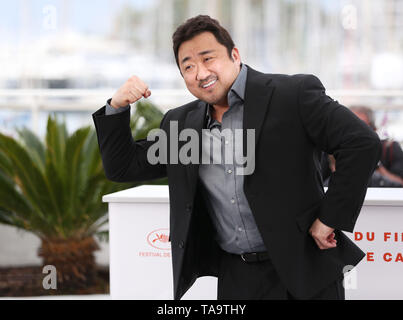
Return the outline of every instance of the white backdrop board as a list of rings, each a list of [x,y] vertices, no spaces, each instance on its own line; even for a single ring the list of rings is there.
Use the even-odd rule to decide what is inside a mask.
[[[130,189],[104,196],[103,201],[109,203],[110,261],[110,291],[112,299],[173,299],[172,269],[170,245],[168,241],[169,231],[169,200],[168,187],[149,185]],[[346,299],[403,299],[403,189],[381,188],[369,188],[362,210],[353,233],[345,233],[367,254],[363,261],[345,279]],[[199,278],[182,299],[216,299],[217,279],[212,277]]]

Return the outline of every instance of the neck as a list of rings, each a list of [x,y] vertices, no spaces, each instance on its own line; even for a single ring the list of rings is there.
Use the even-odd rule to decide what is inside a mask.
[[[212,118],[220,122],[222,122],[222,117],[224,113],[228,110],[229,106],[227,105],[213,105],[212,112]]]
[[[221,109],[225,108],[224,109],[229,107],[229,105],[227,99],[224,100],[226,101],[215,103],[217,104],[213,104],[213,108],[216,109]]]
[[[224,112],[229,109],[228,98],[228,93],[223,97],[222,101],[220,101],[215,104],[213,104],[213,118],[217,120],[219,120],[215,117],[218,115],[220,119],[219,121],[221,122],[221,119]],[[241,69],[241,65],[239,65],[235,76],[233,81],[229,89],[230,91],[233,84],[237,78],[239,74]]]
[[[228,101],[228,92],[222,99],[214,104],[213,105],[213,109],[215,110],[228,109],[229,106]]]

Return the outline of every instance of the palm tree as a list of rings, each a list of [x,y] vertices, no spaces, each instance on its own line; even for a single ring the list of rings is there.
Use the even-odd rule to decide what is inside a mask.
[[[19,140],[0,134],[0,222],[31,232],[41,239],[41,245],[38,253],[43,259],[43,265],[54,265],[57,270],[58,288],[65,290],[77,289],[94,284],[96,273],[94,251],[99,248],[93,236],[106,234],[100,229],[108,222],[107,211],[107,204],[102,202],[102,195],[139,185],[137,184],[117,183],[107,180],[104,173],[95,131],[90,126],[81,128],[69,135],[64,122],[58,122],[56,117],[49,116],[44,144],[33,132],[27,129],[17,130]],[[151,103],[139,102],[131,120],[131,127],[135,139],[144,138],[149,130],[158,127],[163,114]],[[165,179],[153,183],[166,183]]]

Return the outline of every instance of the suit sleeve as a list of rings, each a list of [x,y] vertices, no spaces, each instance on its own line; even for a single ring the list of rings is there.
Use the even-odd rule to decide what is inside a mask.
[[[147,150],[154,142],[145,139],[134,141],[130,126],[130,107],[121,112],[109,115],[105,115],[106,105],[92,114],[95,126],[102,160],[106,177],[111,181],[120,182],[131,182],[151,180],[166,177],[166,165],[158,163],[156,164],[150,164],[147,159]],[[165,119],[168,113],[167,112],[161,122],[161,126]]]
[[[352,232],[364,201],[369,180],[379,160],[381,153],[381,144],[378,135],[348,109],[326,95],[325,89],[319,79],[311,75],[304,75],[300,83],[299,92],[299,109],[302,122],[309,137],[316,146],[323,151],[334,156],[336,160],[336,171],[332,174],[327,191],[320,206],[318,218],[325,224],[336,229]]]

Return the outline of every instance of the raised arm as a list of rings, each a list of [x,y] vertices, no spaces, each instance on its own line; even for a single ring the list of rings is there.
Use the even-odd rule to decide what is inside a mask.
[[[130,107],[126,107],[128,104],[133,103],[143,97],[149,97],[151,93],[147,86],[137,77],[131,77],[113,96],[110,105],[105,106],[98,110],[92,115],[97,134],[98,142],[106,177],[111,180],[117,182],[129,182],[150,180],[161,178],[166,176],[166,165],[162,164],[151,165],[147,159],[147,150],[154,142],[145,139],[134,141],[131,131],[130,124]],[[107,107],[111,107],[122,112],[110,113],[112,112],[105,113]],[[162,126],[167,114],[166,113],[161,122]]]

